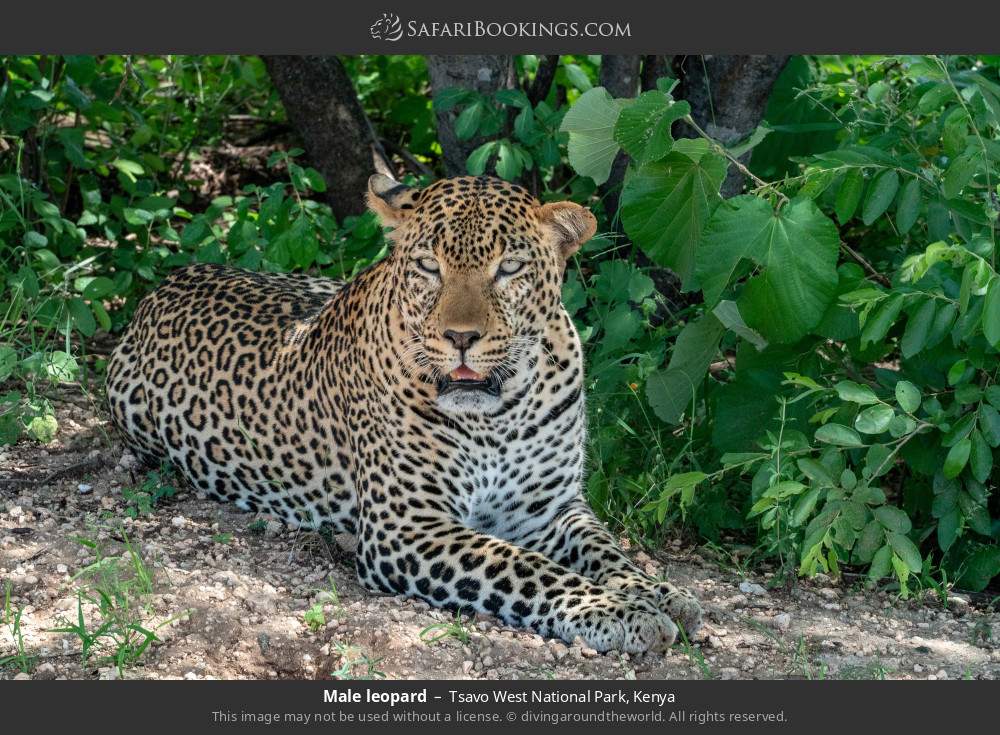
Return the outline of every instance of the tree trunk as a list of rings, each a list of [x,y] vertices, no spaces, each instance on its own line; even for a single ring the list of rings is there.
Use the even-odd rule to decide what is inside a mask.
[[[263,59],[284,106],[288,119],[302,139],[311,164],[323,175],[327,188],[325,196],[337,220],[364,212],[368,177],[375,172],[375,156],[385,161],[385,155],[357,98],[352,82],[340,61],[334,56],[264,56]]]
[[[634,98],[639,90],[641,57],[637,55],[602,55],[598,82],[615,98]],[[618,216],[618,211],[621,189],[630,158],[621,150],[613,163],[610,175],[607,181],[599,187],[599,193],[609,220],[613,223],[615,234],[625,237]]]
[[[675,93],[675,98],[687,100],[691,104],[693,120],[713,138],[726,145],[742,140],[752,133],[763,118],[770,93],[777,78],[787,62],[789,56],[739,55],[676,57],[675,68],[681,83]],[[722,195],[729,198],[743,190],[744,175],[732,167],[722,188]],[[751,151],[740,159],[744,165],[750,160]]]
[[[428,55],[427,60],[432,93],[436,93],[449,88],[459,88],[490,94],[504,88],[513,88],[516,84],[513,57],[508,55],[487,56],[483,55]],[[448,176],[466,174],[466,161],[470,153],[486,140],[478,136],[468,140],[459,140],[454,131],[454,124],[461,108],[436,113],[438,140],[442,148],[444,167]]]

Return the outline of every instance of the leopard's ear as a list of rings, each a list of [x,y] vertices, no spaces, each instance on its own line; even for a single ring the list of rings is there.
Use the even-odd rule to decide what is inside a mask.
[[[573,202],[555,202],[542,205],[537,211],[540,223],[564,261],[572,256],[582,245],[592,238],[596,231],[597,225],[596,217],[586,208]]]
[[[370,209],[376,213],[384,226],[397,227],[404,221],[409,212],[415,208],[417,195],[419,190],[400,183],[384,174],[376,174],[369,177],[368,184],[367,202]]]

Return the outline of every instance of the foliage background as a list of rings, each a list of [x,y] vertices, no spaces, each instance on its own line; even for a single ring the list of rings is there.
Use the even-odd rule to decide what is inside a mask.
[[[542,198],[571,198],[593,208],[601,223],[598,236],[582,249],[567,273],[563,296],[587,346],[591,426],[589,501],[607,520],[647,545],[679,531],[745,563],[772,559],[786,580],[803,573],[862,574],[907,596],[915,588],[986,590],[1000,572],[1000,505],[995,492],[1000,441],[1000,293],[996,241],[1000,188],[1000,57],[793,57],[775,82],[762,124],[738,141],[697,123],[668,65],[638,97],[617,98],[600,86],[601,57],[516,57],[516,85],[493,91],[464,88],[430,90],[428,61],[421,57],[366,56],[341,61],[395,174],[419,185],[445,173],[439,124],[471,145],[465,168],[525,183]],[[52,441],[59,429],[51,401],[58,390],[81,390],[99,400],[106,354],[141,298],[171,269],[197,260],[271,271],[299,270],[344,279],[386,254],[382,232],[369,214],[335,218],[323,195],[328,185],[301,148],[263,61],[254,57],[0,57],[0,444]],[[724,182],[736,175],[739,195],[723,199]],[[549,88],[534,83],[551,72]]]

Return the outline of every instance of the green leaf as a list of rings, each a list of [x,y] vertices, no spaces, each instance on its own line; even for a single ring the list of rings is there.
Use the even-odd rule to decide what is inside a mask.
[[[75,328],[85,337],[91,337],[96,330],[96,322],[93,313],[88,305],[81,298],[72,298],[67,301],[67,308],[72,318]]]
[[[834,423],[828,423],[818,428],[815,433],[815,438],[819,441],[839,446],[850,447],[858,447],[864,445],[858,433],[849,427]]]
[[[873,509],[873,513],[881,525],[887,530],[899,534],[904,534],[909,533],[912,528],[912,524],[907,514],[897,507],[888,505],[879,507]]]
[[[914,177],[910,177],[902,189],[896,211],[896,226],[901,235],[905,235],[913,226],[918,218],[921,200],[920,195],[920,181]]]
[[[964,560],[962,567],[962,576],[957,580],[958,587],[975,592],[979,592],[985,589],[994,577],[1000,574],[1000,546],[990,546],[979,549]]]
[[[701,384],[718,349],[719,342],[725,330],[721,323],[713,315],[707,314],[687,324],[678,336],[667,368],[653,373],[647,381],[646,390],[647,399],[657,416],[666,423],[675,425],[691,404],[695,392]]]
[[[803,458],[796,463],[806,477],[815,482],[831,487],[837,484],[835,478],[829,472],[825,465],[820,462],[810,458]]]
[[[946,199],[953,199],[959,196],[964,188],[972,179],[982,161],[981,155],[976,152],[969,152],[959,156],[952,161],[946,171],[942,183],[942,191]]]
[[[710,216],[721,199],[719,193],[727,168],[724,159],[716,155],[706,155],[694,160],[681,152],[673,151],[662,160],[629,171],[621,194],[621,218],[625,231],[656,264],[672,269],[679,276],[686,288],[690,288],[696,260],[696,250]]]
[[[883,444],[873,444],[866,454],[864,472],[865,477],[873,479],[885,474],[892,468],[892,463],[890,459],[892,455],[891,451]]]
[[[904,299],[902,294],[895,293],[887,298],[884,302],[877,307],[873,315],[868,317],[861,334],[861,345],[863,349],[868,345],[882,340],[896,321],[904,304]]]
[[[868,579],[871,584],[887,576],[891,568],[891,563],[892,549],[887,543],[879,549],[874,555],[872,559],[868,574]]]
[[[737,304],[733,301],[723,300],[711,311],[725,327],[752,344],[759,350],[766,348],[769,344],[759,333],[747,326],[739,312]]]
[[[892,169],[882,171],[874,178],[864,203],[862,213],[862,219],[865,225],[870,225],[885,212],[896,196],[899,185],[899,177],[896,171]]]
[[[817,504],[821,492],[821,488],[812,488],[798,498],[792,510],[790,520],[791,525],[797,527],[802,525],[810,516],[813,512]]]
[[[27,433],[41,443],[49,443],[54,439],[58,431],[58,422],[55,416],[49,414],[34,417],[27,426]]]
[[[961,524],[961,514],[957,508],[954,508],[947,512],[939,519],[936,531],[939,548],[946,553],[957,539]]]
[[[924,348],[930,333],[936,311],[936,299],[928,298],[921,305],[913,315],[908,318],[905,330],[900,344],[902,353],[905,358],[909,358],[918,353]]]
[[[568,153],[571,166],[578,174],[592,178],[599,185],[607,181],[614,160],[620,148],[613,134],[621,109],[619,105],[602,86],[588,90],[580,96],[564,117],[559,130],[569,133]]]
[[[476,176],[482,175],[485,171],[490,157],[498,145],[498,141],[488,141],[475,149],[469,156],[466,163],[467,172],[471,175]]]
[[[690,113],[690,105],[686,102],[674,102],[668,95],[656,90],[643,92],[633,103],[623,108],[616,123],[614,134],[615,139],[628,154],[640,165],[660,160],[669,152],[673,144],[671,130],[672,124]]]
[[[118,170],[127,177],[130,181],[134,182],[137,176],[143,175],[145,170],[141,164],[127,159],[116,158],[109,164]]]
[[[835,296],[839,278],[836,267],[840,238],[836,226],[809,200],[799,199],[787,205],[779,212],[775,212],[767,201],[748,195],[733,198],[719,206],[710,220],[701,246],[696,255],[696,273],[704,291],[706,304],[714,305],[734,275],[741,259],[750,259],[763,268],[763,272],[747,281],[739,300],[740,312],[747,324],[771,342],[783,343],[794,342],[818,325]]]
[[[970,447],[969,465],[971,473],[976,480],[982,483],[986,483],[992,471],[994,464],[993,454],[980,431],[974,430],[970,436],[971,449]]]
[[[499,151],[497,157],[496,172],[499,177],[507,181],[511,181],[517,178],[521,174],[522,167],[513,150],[508,141],[504,140],[499,142]]]
[[[880,401],[870,387],[847,380],[838,382],[834,387],[840,399],[846,401],[864,405],[874,404]]]
[[[915,574],[919,574],[922,568],[922,559],[918,549],[909,538],[901,533],[897,533],[889,532],[887,536],[888,541],[893,550],[903,561],[906,565],[911,573]]]
[[[863,529],[853,550],[857,557],[859,562],[863,564],[871,563],[880,546],[884,545],[885,534],[881,525],[875,520],[871,520]]]
[[[103,276],[99,276],[91,279],[88,279],[82,290],[82,294],[84,298],[93,300],[103,298],[113,293],[115,289],[114,283],[110,278]]]
[[[16,349],[8,345],[0,345],[0,383],[2,383],[14,373],[18,360]]]
[[[994,277],[990,283],[984,300],[982,322],[984,336],[992,346],[1000,348],[1000,277]]]
[[[874,435],[882,433],[887,429],[895,414],[893,409],[889,406],[883,404],[879,404],[868,408],[862,411],[857,417],[855,421],[855,428],[862,433]]]
[[[845,174],[837,192],[834,209],[839,222],[843,225],[852,218],[861,199],[864,187],[864,176],[861,168],[852,168]]]
[[[468,140],[474,137],[477,132],[485,111],[485,106],[482,101],[477,101],[464,109],[457,118],[454,125],[454,130],[456,137],[460,140]]]
[[[992,405],[982,405],[979,410],[979,426],[984,439],[990,447],[996,448],[1000,446],[1000,413]]]
[[[965,438],[953,445],[946,456],[943,468],[944,477],[951,479],[957,477],[962,471],[966,465],[969,459],[971,450],[971,439]]]
[[[895,397],[902,410],[911,413],[917,411],[921,403],[921,392],[911,381],[901,380],[895,385]]]

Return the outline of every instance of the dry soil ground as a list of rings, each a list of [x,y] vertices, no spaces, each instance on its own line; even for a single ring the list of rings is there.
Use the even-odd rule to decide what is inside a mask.
[[[104,646],[84,662],[78,635],[47,631],[83,620],[91,632],[113,617],[86,600],[78,611],[78,589],[92,595],[99,578],[110,591],[131,585],[130,608],[116,619],[149,629],[173,618],[156,630],[159,640],[123,671],[126,678],[544,678],[998,678],[1000,674],[1000,620],[984,600],[952,595],[947,605],[931,594],[908,601],[825,578],[802,582],[790,589],[769,589],[766,576],[742,576],[706,551],[676,545],[653,558],[638,552],[639,563],[692,587],[707,609],[707,623],[696,639],[664,656],[601,655],[579,644],[568,644],[504,626],[484,615],[453,626],[453,615],[407,599],[373,595],[356,584],[348,545],[289,530],[184,490],[133,520],[124,491],[143,483],[129,468],[100,413],[82,397],[69,395],[59,408],[60,433],[45,449],[28,442],[0,449],[0,577],[11,588],[11,613],[19,609],[27,673],[11,662],[0,668],[0,678],[118,678],[118,668],[101,658],[111,650]],[[152,576],[151,589],[144,592],[122,542],[128,538]],[[18,653],[11,622],[0,626],[0,659]],[[79,574],[100,557],[101,568]]]

